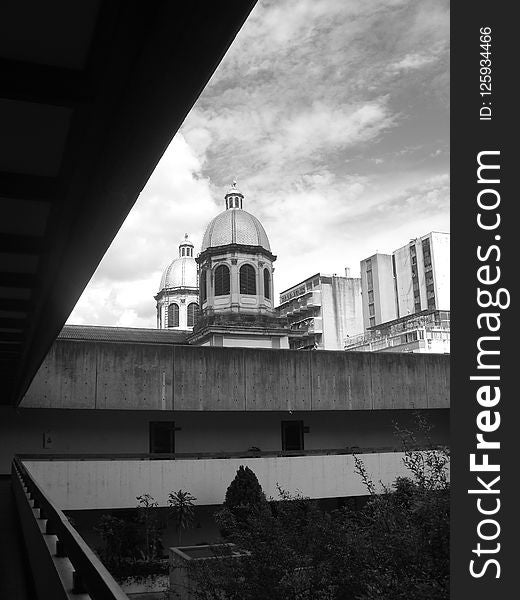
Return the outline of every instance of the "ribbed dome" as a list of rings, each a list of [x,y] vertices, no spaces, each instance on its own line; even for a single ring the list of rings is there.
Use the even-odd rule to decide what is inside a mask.
[[[259,246],[271,252],[269,241],[265,231],[262,225],[258,219],[249,213],[239,208],[230,208],[216,216],[208,225],[203,240],[201,250],[203,252],[209,248],[231,244],[237,244],[255,246]]]
[[[194,257],[181,257],[172,261],[172,262],[165,270],[161,278],[160,291],[167,288],[198,288],[197,277],[197,266]]]

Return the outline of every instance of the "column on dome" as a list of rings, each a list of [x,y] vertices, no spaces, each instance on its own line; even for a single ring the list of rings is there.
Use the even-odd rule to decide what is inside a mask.
[[[263,272],[266,264],[259,260],[258,265],[258,287],[257,285],[259,305],[265,304],[264,287],[264,279]]]
[[[207,282],[207,307],[210,308],[214,307],[215,302],[214,285],[215,280],[214,275],[214,270],[217,265],[212,265],[210,261],[208,261],[207,273],[208,277]]]
[[[230,294],[231,307],[236,310],[240,305],[239,282],[239,271],[238,262],[236,258],[231,259],[230,270],[231,285]]]

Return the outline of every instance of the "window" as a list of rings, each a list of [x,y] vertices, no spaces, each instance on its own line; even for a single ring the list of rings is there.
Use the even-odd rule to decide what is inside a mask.
[[[168,307],[168,316],[167,323],[168,327],[179,327],[179,306],[175,303],[171,303]]]
[[[303,421],[299,420],[293,420],[289,421],[282,421],[281,425],[282,431],[282,451],[300,451],[304,450],[304,430]]]
[[[153,454],[159,453],[170,454],[175,452],[175,422],[163,421],[165,422],[150,422],[149,433],[150,431],[150,453]]]
[[[374,301],[374,293],[373,291],[369,291],[368,294],[368,301],[369,303],[373,303]]]
[[[225,265],[219,265],[215,270],[214,276],[215,280],[215,296],[219,296],[226,295],[230,293],[230,273],[229,268]]]
[[[196,323],[197,321],[199,305],[197,303],[193,302],[188,305],[187,312],[187,326],[189,327],[193,327]]]
[[[370,317],[369,321],[369,325],[370,327],[375,326],[376,322],[375,324],[375,317]]]
[[[247,264],[241,267],[239,272],[240,286],[240,293],[252,295],[256,294],[256,273],[254,268],[251,265]]]
[[[206,270],[202,270],[200,274],[200,290],[201,302],[205,302],[207,299],[207,283]]]
[[[269,269],[265,268],[263,273],[264,279],[264,294],[265,298],[270,299],[271,295],[270,290],[270,284],[271,282]]]
[[[367,286],[369,290],[372,290],[373,288],[373,279],[372,270],[368,270],[366,274],[367,276]]]
[[[369,306],[369,314],[370,316],[374,316],[375,314],[375,305],[372,303],[370,303]]]

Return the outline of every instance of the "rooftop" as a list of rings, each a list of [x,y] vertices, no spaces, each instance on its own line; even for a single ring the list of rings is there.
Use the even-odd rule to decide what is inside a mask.
[[[186,344],[186,339],[190,331],[161,329],[135,328],[114,327],[106,326],[72,325],[65,325],[58,336],[58,339],[63,340],[97,341],[110,342],[149,343],[158,344],[181,345]]]

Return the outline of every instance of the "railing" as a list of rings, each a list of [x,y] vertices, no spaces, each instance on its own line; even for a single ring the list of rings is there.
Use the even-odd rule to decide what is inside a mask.
[[[59,600],[69,598],[70,594],[81,594],[83,599],[90,598],[94,600],[129,600],[127,596],[93,552],[69,522],[63,512],[54,505],[38,485],[23,464],[19,457],[15,457],[12,466],[12,484],[30,565],[38,598],[42,600],[54,599]]]
[[[117,461],[126,460],[199,460],[233,458],[260,458],[335,455],[368,454],[376,454],[392,452],[402,452],[402,446],[381,446],[365,448],[357,446],[346,446],[341,448],[282,451],[278,450],[251,450],[236,452],[212,452],[190,453],[97,453],[89,454],[85,453],[77,454],[70,453],[64,454],[57,453],[47,454],[18,454],[16,459],[35,461],[71,460],[78,461],[113,460]],[[425,448],[422,446],[416,446],[417,451]]]
[[[395,346],[427,339],[435,339],[430,336],[436,333],[450,334],[450,328],[441,326],[425,327],[419,327],[415,327],[389,333],[382,334],[378,332],[368,332],[344,339],[344,349],[352,349],[371,344],[372,349]],[[418,334],[417,337],[408,341],[402,341],[401,336],[414,333]],[[423,332],[421,337],[419,332]]]

